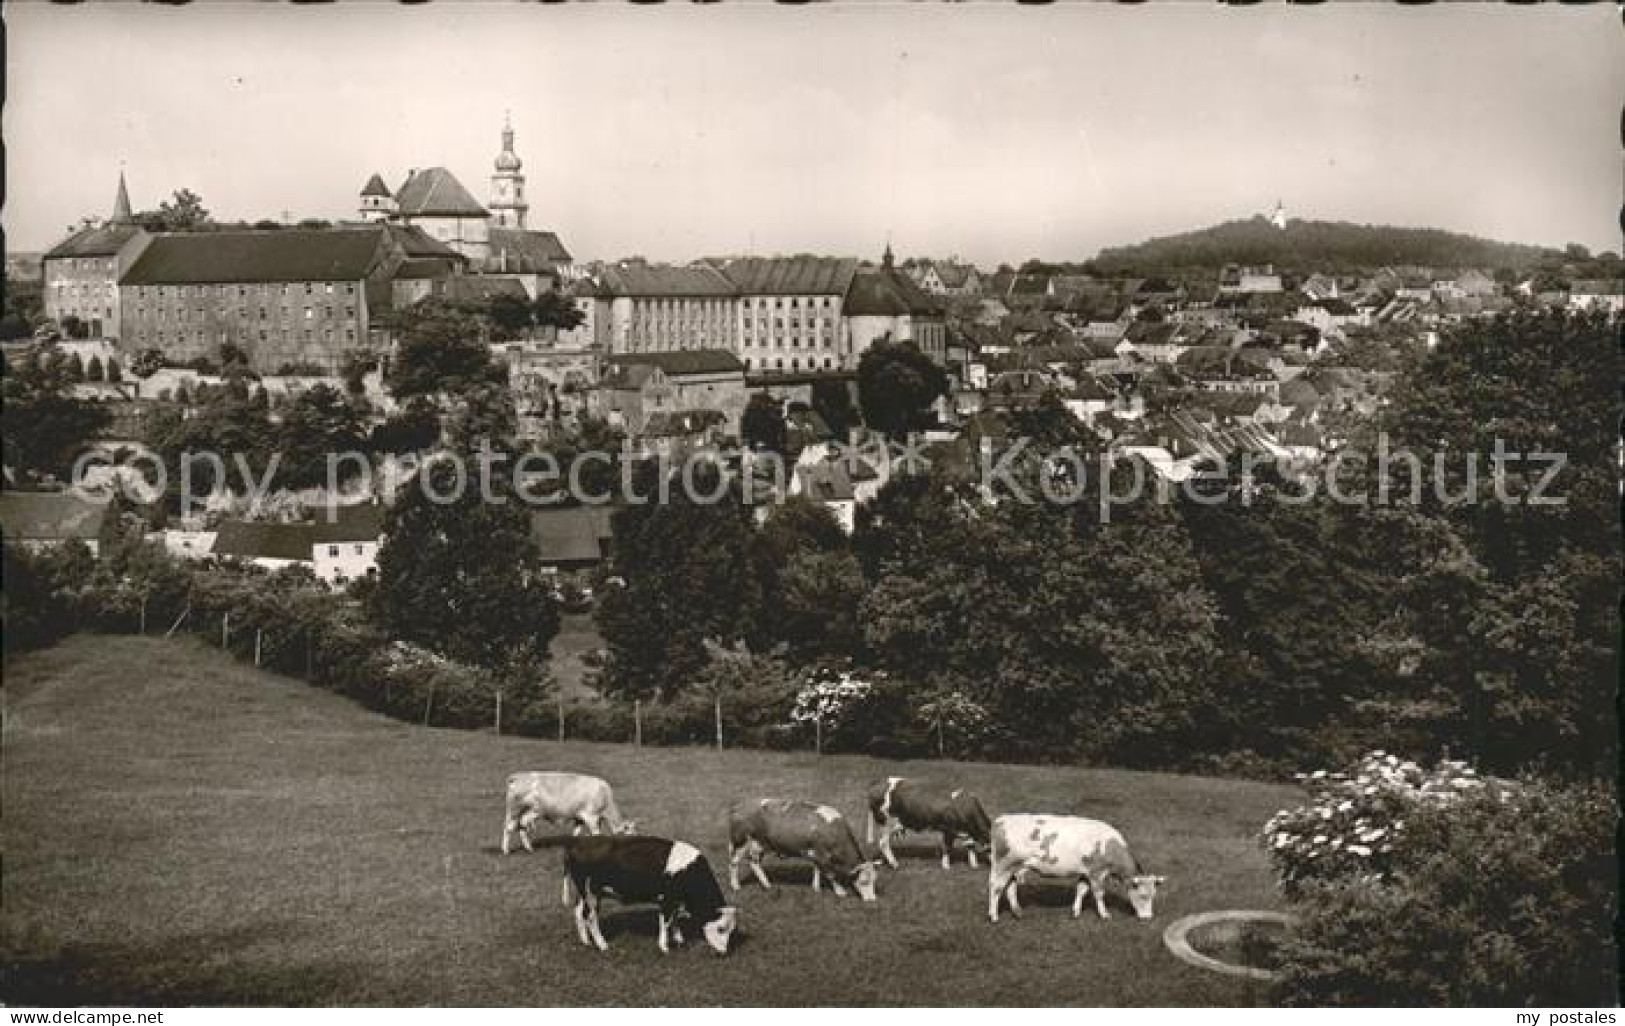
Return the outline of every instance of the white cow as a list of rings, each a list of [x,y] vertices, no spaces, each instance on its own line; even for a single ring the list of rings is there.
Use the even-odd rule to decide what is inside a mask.
[[[1012,913],[1020,917],[1021,910],[1016,889],[1029,873],[1044,877],[1078,881],[1072,911],[1074,919],[1081,916],[1084,895],[1092,891],[1097,912],[1104,919],[1110,917],[1103,900],[1106,882],[1116,880],[1140,919],[1151,919],[1156,891],[1166,878],[1144,874],[1119,831],[1106,823],[1082,817],[1017,814],[1001,816],[993,822],[991,834],[991,859],[988,890],[988,916],[997,923],[1000,901],[1007,896]]]
[[[505,817],[501,846],[503,854],[509,853],[511,836],[517,832],[525,849],[532,852],[531,828],[539,818],[557,825],[571,824],[573,833],[579,834],[584,829],[591,834],[612,833],[629,834],[635,832],[635,823],[623,820],[616,805],[610,784],[600,778],[569,772],[520,772],[510,776],[506,783]]]

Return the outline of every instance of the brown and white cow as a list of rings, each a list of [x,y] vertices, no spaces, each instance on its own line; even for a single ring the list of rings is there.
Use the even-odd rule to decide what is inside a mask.
[[[821,878],[827,878],[837,896],[845,896],[848,885],[866,902],[876,901],[874,862],[867,860],[847,820],[833,807],[801,801],[781,799],[762,799],[730,807],[728,814],[730,882],[734,891],[740,890],[739,863],[747,860],[751,871],[764,889],[772,887],[760,864],[764,853],[770,852],[781,857],[810,859],[813,866],[813,890],[820,890]]]
[[[650,903],[658,905],[659,924],[658,945],[662,953],[668,952],[671,941],[684,942],[676,920],[683,913],[699,923],[706,943],[719,955],[727,954],[732,933],[737,925],[737,909],[727,903],[706,858],[695,846],[684,842],[644,836],[603,835],[572,838],[566,842],[564,861],[566,888],[571,897],[578,937],[582,944],[603,951],[609,948],[600,928],[598,910],[603,897],[612,897],[623,903]]]
[[[950,857],[954,841],[961,836],[968,840],[968,859],[972,868],[977,865],[976,850],[988,846],[990,820],[978,797],[962,789],[948,790],[899,777],[891,777],[871,784],[867,794],[869,811],[866,839],[873,843],[878,829],[880,853],[894,870],[899,865],[891,847],[891,836],[904,830],[938,832],[942,837],[942,867],[950,869]]]
[[[539,818],[557,825],[571,824],[573,834],[585,830],[593,834],[610,832],[627,834],[635,832],[635,824],[624,820],[617,807],[610,784],[600,778],[576,773],[531,771],[515,773],[506,780],[505,817],[501,843],[502,853],[509,854],[511,837],[516,831],[526,851],[533,851],[531,829]]]
[[[1000,902],[1007,896],[1012,913],[1019,917],[1021,912],[1017,890],[1028,874],[1077,882],[1072,911],[1073,918],[1081,917],[1084,894],[1092,892],[1099,917],[1110,918],[1103,899],[1107,882],[1116,880],[1139,918],[1152,919],[1155,894],[1165,877],[1145,874],[1118,830],[1104,822],[1080,817],[1019,814],[1002,816],[993,822],[988,891],[988,913],[990,921],[997,922]]]

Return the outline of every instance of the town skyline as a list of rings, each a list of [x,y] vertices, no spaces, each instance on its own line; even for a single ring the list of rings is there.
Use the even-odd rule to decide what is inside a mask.
[[[1611,59],[1620,39],[1589,11],[1022,10],[834,8],[820,9],[605,10],[460,8],[458,20],[435,8],[20,8],[11,10],[7,249],[46,249],[82,216],[106,217],[121,167],[137,208],[152,208],[180,187],[194,190],[219,220],[354,218],[359,188],[376,171],[394,188],[412,168],[447,166],[483,201],[504,118],[510,112],[530,185],[532,226],[560,232],[579,259],[686,260],[718,254],[824,252],[875,258],[889,241],[901,255],[957,255],[987,267],[1029,259],[1083,260],[1101,249],[1269,212],[1280,198],[1292,217],[1447,229],[1505,241],[1617,249],[1620,167],[1614,139],[1625,62]],[[42,88],[70,54],[116,73],[124,101],[110,106],[90,92]],[[649,70],[645,77],[605,75],[606,59]],[[1225,66],[1240,53],[1257,63],[1253,73]]]

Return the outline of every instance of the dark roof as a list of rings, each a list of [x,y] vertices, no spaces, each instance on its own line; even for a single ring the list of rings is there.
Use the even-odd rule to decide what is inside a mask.
[[[612,368],[630,368],[642,366],[657,367],[667,375],[710,374],[737,372],[743,374],[744,366],[736,355],[726,350],[698,349],[651,353],[635,353],[611,355],[605,362]]]
[[[432,216],[487,217],[489,212],[476,201],[451,172],[441,166],[412,172],[401,186],[396,195],[397,210],[401,216]]]
[[[7,541],[19,540],[40,541],[94,540],[98,538],[110,505],[108,500],[94,500],[69,492],[23,492],[8,490],[0,494],[0,523]]]
[[[77,232],[45,253],[41,259],[46,260],[64,258],[111,256],[116,255],[134,238],[145,233],[143,228],[133,224],[109,224],[99,227],[87,228]]]
[[[384,511],[382,506],[370,502],[335,507],[331,523],[325,508],[317,508],[312,526],[312,542],[319,544],[342,542],[376,541],[384,534]]]
[[[382,226],[388,231],[393,241],[397,243],[409,258],[437,258],[455,260],[466,264],[467,258],[461,253],[431,236],[419,226],[394,223],[387,223]]]
[[[916,285],[907,274],[893,268],[882,268],[876,269],[865,268],[857,271],[853,277],[843,305],[843,313],[849,316],[935,315],[941,312],[940,304]]]
[[[451,272],[445,261],[438,259],[409,259],[404,261],[395,269],[393,277],[399,279],[436,279],[449,276]]]
[[[692,409],[676,411],[664,411],[651,414],[640,433],[646,437],[682,437],[700,434],[726,421],[726,416],[721,410],[707,409]]]
[[[848,258],[794,257],[790,258],[743,258],[730,261],[722,267],[722,271],[742,295],[844,295],[850,287],[857,269],[857,260]]]
[[[624,266],[605,268],[601,275],[600,286],[607,294],[621,296],[733,296],[737,294],[736,287],[726,276],[712,267],[701,265],[686,267],[635,264]]]
[[[518,279],[482,274],[470,275],[458,275],[447,278],[443,286],[443,293],[448,299],[469,301],[484,301],[505,295],[528,300],[528,292]]]
[[[584,506],[533,510],[530,515],[530,532],[542,562],[547,564],[596,563],[604,558],[605,543],[612,537],[611,519],[612,509],[608,506]]]
[[[488,268],[519,272],[552,272],[559,263],[569,263],[572,258],[555,233],[548,231],[537,231],[494,227],[488,230],[490,255],[487,261]]]
[[[135,285],[254,282],[355,281],[366,277],[374,266],[384,236],[379,228],[343,228],[339,229],[293,229],[157,235],[120,281]]]
[[[391,197],[390,192],[379,174],[375,172],[371,176],[361,191],[360,196],[372,196]]]
[[[1017,274],[1010,282],[1008,294],[1015,295],[1039,296],[1047,294],[1050,284],[1050,279],[1048,275],[1040,274]]]
[[[249,559],[266,558],[310,562],[313,558],[312,546],[314,542],[313,525],[305,523],[275,523],[226,520],[219,524],[212,553],[217,556]]]

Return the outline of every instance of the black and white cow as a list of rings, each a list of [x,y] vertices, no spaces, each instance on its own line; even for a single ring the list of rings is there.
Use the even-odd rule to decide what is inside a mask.
[[[874,863],[866,858],[847,820],[833,807],[801,801],[781,799],[762,799],[730,807],[728,818],[731,887],[738,892],[740,862],[744,859],[763,888],[772,886],[760,865],[766,851],[782,857],[811,859],[813,867],[813,890],[820,890],[821,878],[827,878],[837,896],[845,896],[848,885],[865,901],[876,901]]]
[[[865,839],[873,842],[878,828],[880,853],[894,870],[899,865],[891,847],[891,836],[904,830],[938,832],[942,837],[942,867],[950,869],[950,855],[956,838],[963,837],[968,840],[968,859],[972,868],[977,865],[976,850],[985,850],[989,842],[990,820],[978,797],[962,789],[949,790],[898,777],[892,777],[873,783],[866,794],[870,813]]]
[[[691,844],[654,837],[612,834],[573,837],[566,842],[564,861],[567,885],[573,896],[576,927],[581,944],[607,950],[608,946],[599,927],[598,908],[603,897],[612,897],[624,903],[645,903],[658,905],[660,950],[667,953],[671,941],[684,942],[675,920],[683,913],[700,923],[705,941],[716,953],[726,955],[737,920],[737,909],[728,904],[705,856]]]
[[[1145,874],[1118,830],[1105,823],[1077,816],[1003,815],[993,823],[988,892],[988,916],[997,923],[1000,901],[1007,896],[1012,913],[1019,917],[1021,910],[1016,890],[1029,874],[1077,882],[1072,914],[1075,919],[1081,916],[1084,896],[1092,891],[1097,912],[1101,918],[1110,918],[1103,899],[1107,882],[1116,881],[1140,919],[1152,919],[1155,894],[1165,877]]]
[[[570,824],[571,831],[635,833],[635,824],[623,819],[616,804],[611,786],[601,778],[577,773],[531,771],[515,773],[507,778],[505,792],[505,813],[501,844],[503,854],[509,853],[511,836],[517,832],[525,850],[533,850],[531,829],[539,818],[559,825]]]

